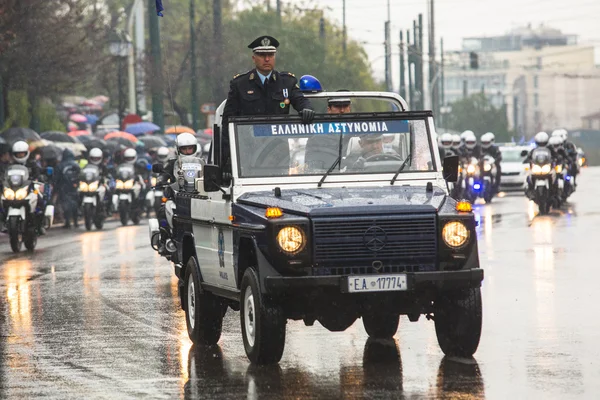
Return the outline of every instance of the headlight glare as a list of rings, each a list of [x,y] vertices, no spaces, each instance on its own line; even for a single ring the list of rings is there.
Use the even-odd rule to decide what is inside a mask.
[[[99,186],[99,182],[97,181],[96,181],[89,184],[88,189],[89,192],[93,192],[97,191],[97,190]]]
[[[462,222],[457,221],[447,222],[442,231],[442,236],[444,241],[448,246],[452,248],[457,249],[463,246],[467,243],[470,236],[470,233],[468,229]]]
[[[475,172],[475,165],[471,164],[469,165],[468,165],[467,169],[467,173],[472,174]]]
[[[546,174],[550,173],[552,168],[550,164],[544,164],[546,165],[542,166],[541,171],[542,174]]]
[[[82,181],[81,183],[80,181],[79,190],[82,192],[87,192],[88,190],[88,185],[87,183]]]
[[[16,191],[15,196],[16,200],[22,200],[26,198],[28,194],[29,190],[25,187],[26,188],[22,188]]]
[[[125,189],[129,189],[133,188],[134,182],[134,181],[135,180],[131,179],[125,182],[124,183],[124,187]]]
[[[121,180],[116,180],[116,189],[123,189],[124,186],[124,182]]]
[[[156,177],[152,177],[151,180],[151,184],[154,188],[155,187],[157,182],[157,178]]]
[[[305,248],[306,241],[304,232],[299,227],[291,226],[286,226],[281,229],[277,235],[277,242],[279,246],[285,253],[292,254],[298,253],[300,251]]]
[[[491,171],[492,168],[491,165],[486,163],[485,165],[484,163],[484,171],[487,172]]]
[[[9,188],[5,188],[3,193],[6,200],[14,200],[15,196],[15,192],[11,189]]]

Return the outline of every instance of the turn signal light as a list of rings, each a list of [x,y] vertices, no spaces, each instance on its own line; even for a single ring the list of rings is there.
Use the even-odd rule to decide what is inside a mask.
[[[265,216],[268,218],[278,218],[282,216],[283,214],[282,210],[280,208],[276,207],[270,207],[266,209]]]
[[[470,202],[466,201],[458,201],[456,205],[456,210],[460,212],[472,212],[472,206]]]
[[[162,203],[166,203],[168,199],[166,197],[162,197],[161,199]]]

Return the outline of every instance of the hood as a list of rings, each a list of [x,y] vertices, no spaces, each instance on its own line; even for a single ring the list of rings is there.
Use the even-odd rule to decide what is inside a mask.
[[[429,212],[436,213],[444,203],[446,195],[442,190],[435,188],[429,192],[423,186],[415,187],[407,186],[395,187],[390,185],[389,187],[371,187],[291,189],[281,190],[281,197],[276,197],[273,191],[255,192],[245,193],[237,199],[237,203],[260,207],[278,207],[285,211],[293,213],[314,216],[335,214],[336,215],[376,214],[381,212],[390,213],[397,212],[401,213],[412,212],[425,213]]]
[[[509,173],[520,172],[518,173],[524,172],[527,165],[522,162],[501,162],[501,166],[503,174],[504,173]]]

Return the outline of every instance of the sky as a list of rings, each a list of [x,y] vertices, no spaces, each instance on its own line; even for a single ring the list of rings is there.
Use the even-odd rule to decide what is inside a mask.
[[[435,0],[436,44],[443,36],[445,50],[460,50],[462,37],[501,35],[513,28],[531,23],[534,27],[542,23],[546,26],[560,29],[563,33],[579,35],[579,43],[592,43],[600,47],[600,0],[503,0],[499,1],[485,0]],[[384,81],[384,23],[387,19],[387,0],[346,0],[346,24],[349,38],[363,42],[376,78]],[[398,50],[400,30],[412,29],[412,22],[419,13],[423,13],[424,24],[428,23],[427,6],[429,0],[389,0],[390,4],[392,33],[392,50],[395,54]],[[337,20],[341,24],[342,18],[343,0],[313,0],[313,5],[325,9],[328,17]],[[398,86],[398,56],[393,54],[394,86]],[[286,3],[299,4],[294,0],[281,0]],[[600,50],[596,59],[600,65]]]

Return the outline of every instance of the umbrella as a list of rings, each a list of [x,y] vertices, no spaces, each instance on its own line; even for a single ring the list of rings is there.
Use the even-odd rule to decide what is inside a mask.
[[[73,114],[69,116],[69,118],[70,120],[75,122],[78,123],[87,123],[88,120],[87,119],[84,115],[80,114]]]
[[[99,117],[93,114],[89,114],[85,115],[89,124],[94,125],[98,122],[99,118]]]
[[[87,150],[86,146],[79,142],[75,143],[59,142],[55,142],[50,144],[53,145],[63,150],[67,149],[71,151],[76,157],[87,151]]]
[[[3,138],[11,145],[18,141],[25,141],[31,146],[33,145],[38,147],[42,140],[42,138],[34,131],[28,128],[22,128],[17,127],[13,128],[10,128],[1,133],[0,136]]]
[[[213,129],[211,128],[207,128],[205,129],[204,129],[202,133],[213,136]]]
[[[76,143],[76,139],[75,138],[70,136],[66,133],[58,131],[48,131],[40,134],[41,138],[44,139],[54,142]]]
[[[102,149],[106,148],[107,144],[107,142],[99,138],[91,136],[81,136],[77,138],[85,145],[85,147],[89,150],[96,147]]]
[[[62,158],[63,149],[62,149],[58,146],[54,145],[50,145],[42,148],[41,147],[40,154],[43,160],[47,161],[54,160],[60,161]]]
[[[100,103],[106,103],[109,101],[109,97],[103,95],[99,95],[92,98],[90,100]]]
[[[142,122],[133,124],[128,125],[125,129],[125,132],[136,135],[140,135],[149,132],[153,132],[161,129],[160,128],[160,127],[152,123],[148,122]]]
[[[135,136],[130,133],[126,132],[118,131],[114,131],[104,136],[104,139],[107,140],[117,137],[118,138],[124,138],[132,142],[132,143],[136,143],[138,140]]]
[[[168,145],[167,144],[161,137],[157,136],[139,136],[138,139],[139,140],[143,143],[145,148],[148,149],[160,147],[165,147]]]
[[[79,130],[75,131],[72,131],[67,134],[72,137],[82,136],[86,136],[91,135],[89,131],[85,130]]]
[[[7,152],[10,150],[10,147],[4,138],[0,137],[0,154]]]
[[[135,143],[131,141],[124,137],[113,137],[106,140],[107,145],[108,144],[112,142],[120,144],[126,147],[136,148],[135,147]]]
[[[184,126],[175,126],[167,129],[165,133],[169,134],[173,134],[188,133],[195,134],[196,132],[191,128]]]

